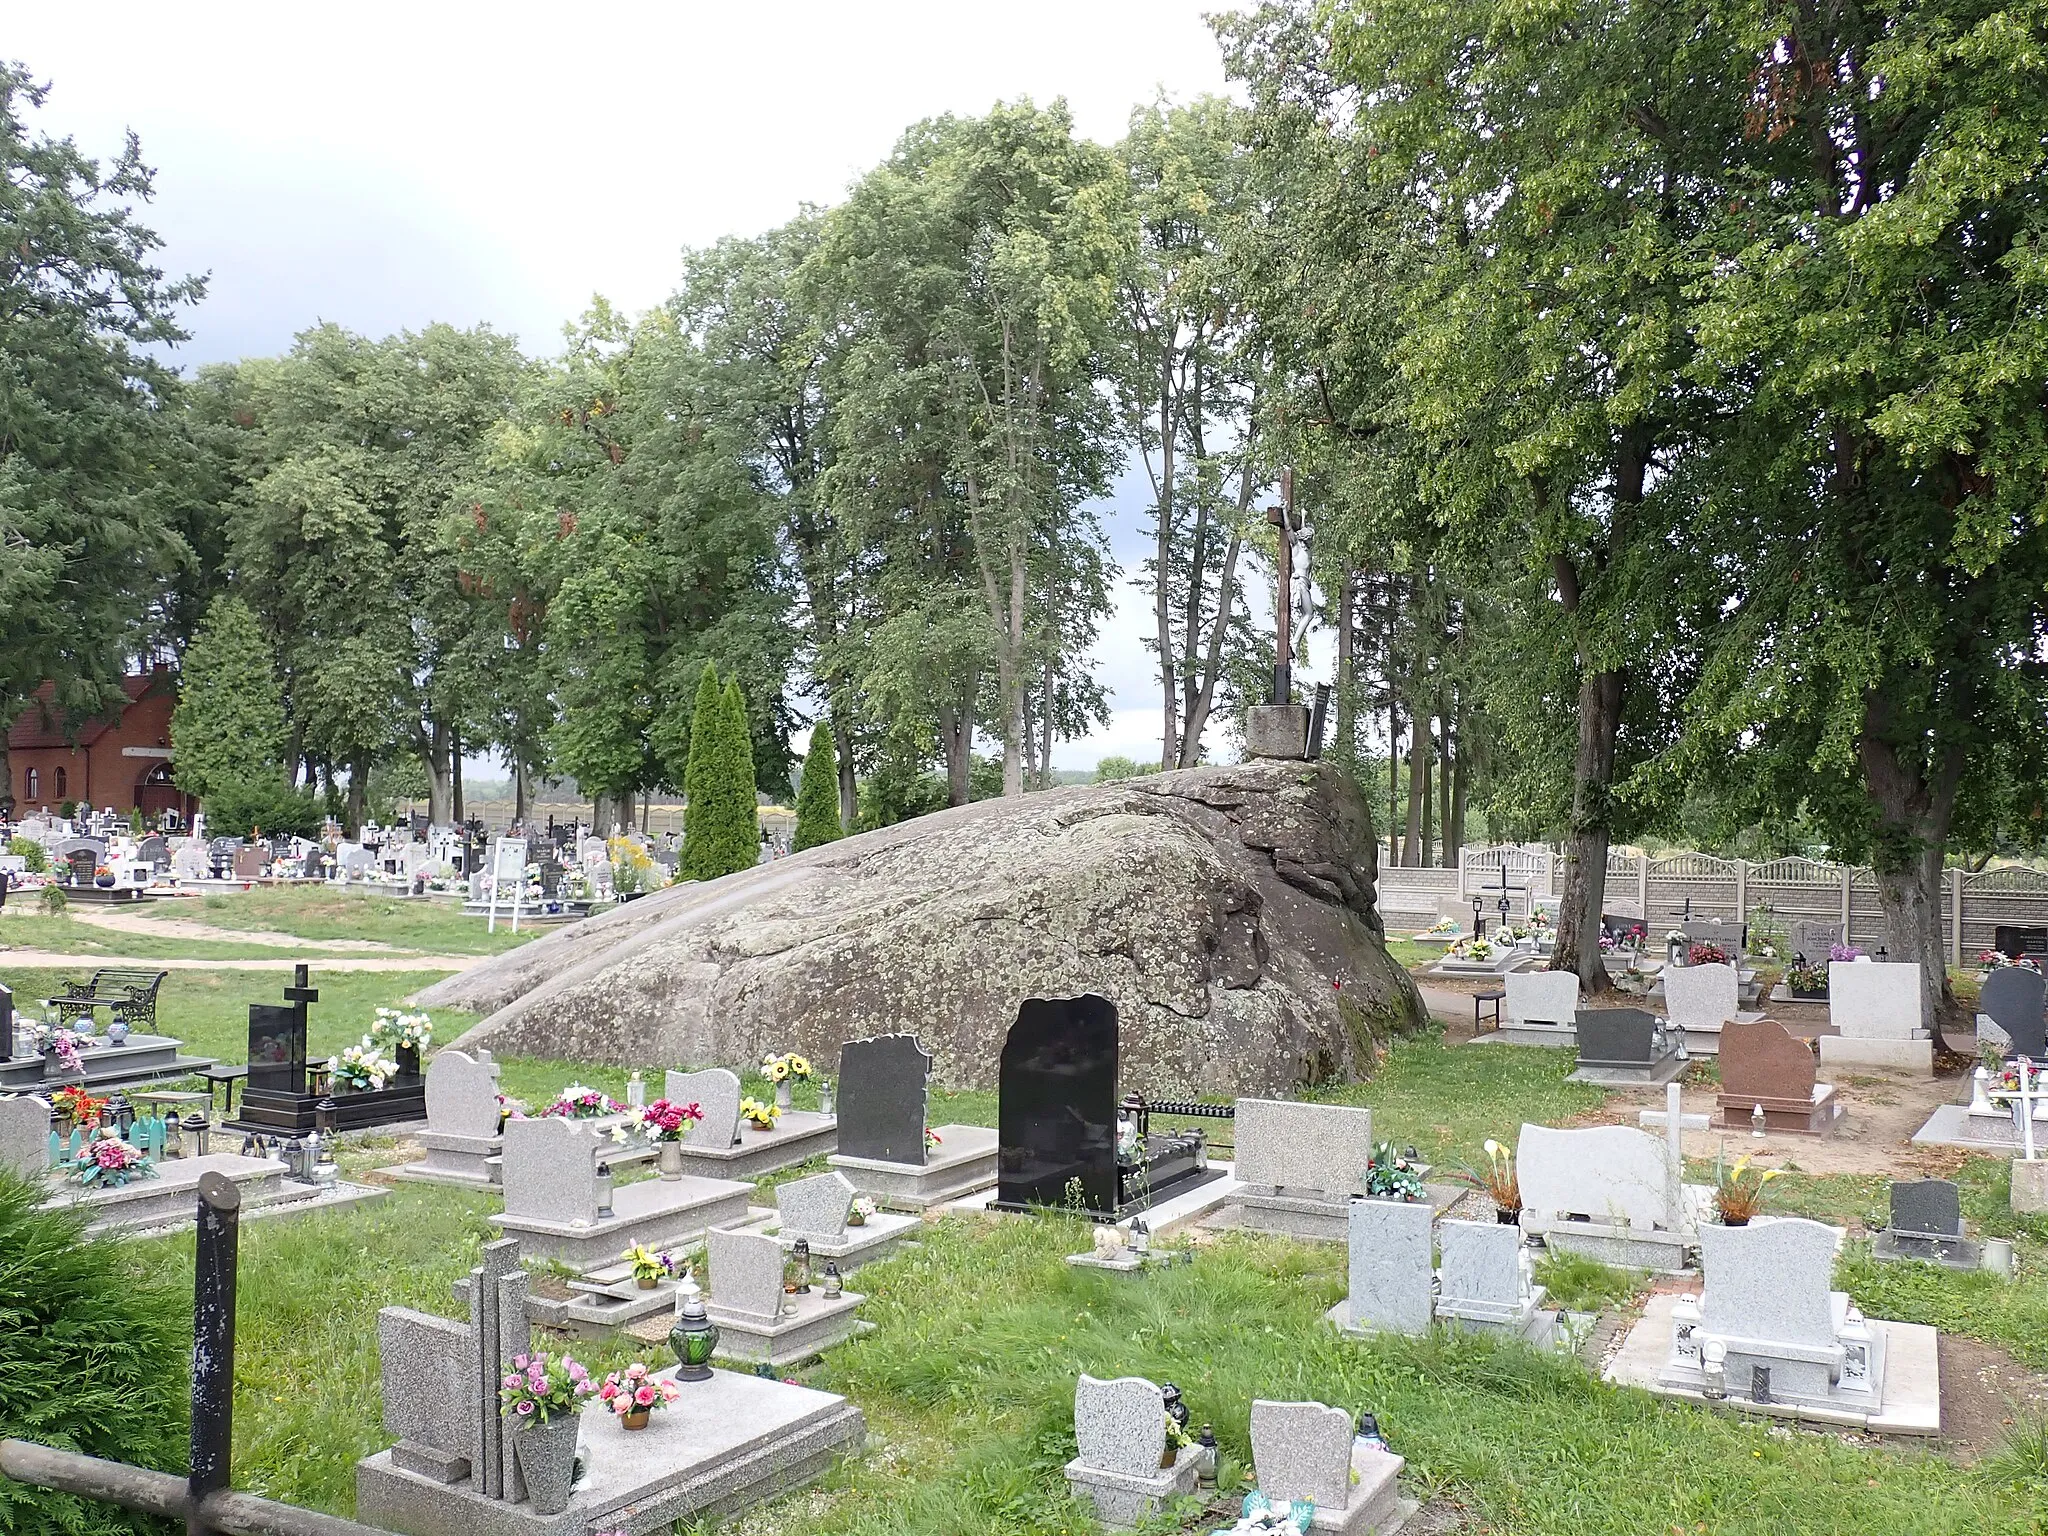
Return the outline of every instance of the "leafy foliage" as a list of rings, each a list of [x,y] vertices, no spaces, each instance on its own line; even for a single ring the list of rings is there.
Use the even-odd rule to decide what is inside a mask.
[[[273,669],[272,652],[247,605],[231,594],[217,597],[184,657],[178,703],[170,721],[177,785],[211,805],[214,796],[241,793],[253,781],[281,778],[286,729],[281,688]],[[240,818],[230,814],[230,826]]]
[[[83,1212],[41,1208],[42,1191],[10,1170],[0,1167],[0,1438],[12,1437],[182,1475],[187,1455],[187,1401],[191,1334],[189,1301],[165,1275],[124,1243],[86,1236]],[[0,1479],[0,1527],[23,1536],[101,1536],[105,1533],[168,1532],[168,1523],[75,1496],[50,1493]]]
[[[751,746],[744,699],[736,678],[720,688],[715,667],[707,662],[701,679],[690,731],[685,838],[678,871],[682,877],[707,880],[755,866],[760,854],[760,826]]]

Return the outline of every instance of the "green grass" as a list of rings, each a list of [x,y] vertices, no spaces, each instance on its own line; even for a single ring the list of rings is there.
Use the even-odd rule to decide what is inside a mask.
[[[1552,1251],[1536,1264],[1535,1280],[1549,1290],[1548,1304],[1574,1311],[1596,1311],[1620,1305],[1647,1287],[1647,1276],[1642,1272],[1612,1267],[1586,1257]]]
[[[290,974],[278,971],[212,970],[169,972],[158,993],[157,1031],[183,1040],[187,1054],[236,1063],[246,1061],[248,1006],[257,1002],[280,1002]],[[312,979],[322,998],[309,1011],[309,1052],[324,1056],[357,1041],[367,1028],[378,1005],[389,1006],[438,979],[446,972],[371,972],[323,971],[315,964]],[[34,1008],[38,999],[55,993],[67,970],[10,967],[0,953],[0,982],[14,989],[18,1008]],[[473,1016],[456,1010],[434,1010],[438,1037],[445,1042],[474,1022]]]
[[[226,960],[291,958],[301,952],[269,946],[230,941],[202,940],[101,927],[67,915],[8,916],[0,920],[0,962],[8,949],[73,954],[83,957],[170,958]],[[309,943],[304,955],[328,953]]]
[[[524,925],[516,936],[502,920],[495,934],[487,933],[485,919],[465,917],[458,908],[436,902],[403,900],[384,895],[319,885],[309,889],[274,887],[145,904],[140,913],[152,919],[179,918],[229,930],[282,932],[310,940],[367,939],[427,954],[485,955],[503,952],[535,938],[537,930]]]

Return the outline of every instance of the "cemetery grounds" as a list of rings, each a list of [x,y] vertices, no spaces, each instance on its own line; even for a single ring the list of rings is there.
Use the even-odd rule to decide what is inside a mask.
[[[1926,1445],[1775,1426],[1603,1385],[1581,1362],[1467,1336],[1347,1342],[1322,1317],[1345,1292],[1345,1248],[1229,1231],[1192,1234],[1193,1262],[1132,1277],[1068,1267],[1062,1258],[1089,1245],[1079,1218],[946,1219],[927,1224],[920,1244],[859,1272],[871,1333],[840,1346],[797,1378],[850,1396],[868,1416],[868,1446],[823,1483],[741,1516],[741,1535],[1065,1536],[1097,1529],[1059,1475],[1072,1450],[1072,1399],[1077,1374],[1173,1380],[1222,1444],[1221,1491],[1209,1512],[1171,1511],[1146,1531],[1210,1530],[1244,1472],[1252,1398],[1311,1400],[1376,1411],[1424,1508],[1409,1531],[1641,1536],[1657,1533],[2030,1533],[2048,1529],[2048,1219],[2013,1217],[2002,1158],[1867,1147],[1886,1166],[1815,1171],[1826,1153],[1773,1141],[1775,1208],[1847,1225],[1853,1234],[1836,1279],[1870,1315],[1939,1327],[1947,1439]],[[455,1315],[450,1286],[476,1262],[494,1195],[402,1183],[368,1207],[249,1223],[242,1236],[234,1462],[239,1487],[341,1515],[353,1514],[355,1461],[382,1448],[375,1314],[384,1305]],[[311,1010],[309,1048],[323,1054],[355,1041],[371,1018],[473,956],[524,941],[470,918],[350,893],[252,892],[156,909],[120,928],[8,911],[0,920],[0,980],[29,1000],[109,956],[168,963],[158,1019],[196,1055],[241,1060],[249,1003],[274,1000],[291,959],[309,959],[322,1000]],[[1461,1048],[1455,1022],[1398,1042],[1372,1081],[1307,1095],[1373,1107],[1376,1131],[1443,1169],[1479,1165],[1489,1136],[1511,1144],[1523,1120],[1559,1125],[1632,1120],[1647,1098],[1566,1082],[1568,1051]],[[2017,1278],[1870,1262],[1862,1235],[1883,1225],[1887,1179],[1933,1173],[1957,1178],[1973,1231],[2015,1240]],[[1593,1356],[1647,1291],[1647,1276],[1555,1259],[1538,1268],[1556,1303],[1603,1314],[1585,1353]],[[502,1057],[504,1093],[544,1103],[573,1078],[623,1098],[626,1068]],[[125,1260],[190,1292],[190,1235],[126,1243]],[[396,1135],[353,1140],[338,1153],[344,1177],[361,1181],[408,1155]],[[933,1091],[932,1123],[995,1124],[995,1094]],[[575,1348],[599,1372],[666,1352],[623,1337]],[[1898,1095],[1894,1083],[1850,1083],[1851,1113]],[[454,1040],[471,1018],[438,1010],[436,1043]],[[1712,1064],[1695,1064],[1687,1089],[1711,1091]]]

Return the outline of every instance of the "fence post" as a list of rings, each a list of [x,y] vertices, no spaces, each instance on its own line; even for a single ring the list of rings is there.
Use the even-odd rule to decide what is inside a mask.
[[[1644,925],[1644,933],[1648,933],[1649,906],[1648,899],[1648,858],[1645,852],[1637,855],[1637,887],[1639,916]]]
[[[1844,945],[1854,944],[1850,929],[1852,911],[1851,886],[1853,871],[1849,866],[1841,866],[1841,877],[1840,910]]]
[[[1964,873],[1960,866],[1951,870],[1950,965],[1960,967],[1963,963],[1963,913]]]
[[[235,1336],[239,1193],[231,1179],[210,1170],[198,1180],[198,1213],[196,1237],[189,1491],[187,1536],[212,1536],[213,1530],[200,1510],[207,1495],[227,1488],[230,1478]]]
[[[1738,858],[1734,861],[1735,867],[1735,921],[1746,929],[1747,923],[1747,876],[1748,868],[1746,859]]]

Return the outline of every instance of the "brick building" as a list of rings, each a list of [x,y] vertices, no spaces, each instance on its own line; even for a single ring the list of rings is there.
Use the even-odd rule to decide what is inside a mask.
[[[61,711],[47,705],[51,685],[45,684],[35,702],[12,724],[8,734],[9,783],[0,786],[0,802],[11,797],[16,818],[38,810],[54,812],[67,801],[123,812],[139,808],[146,820],[171,810],[188,826],[199,805],[196,798],[180,791],[171,780],[170,720],[177,698],[175,676],[166,666],[122,680],[128,703],[112,718],[94,718],[71,727]]]

